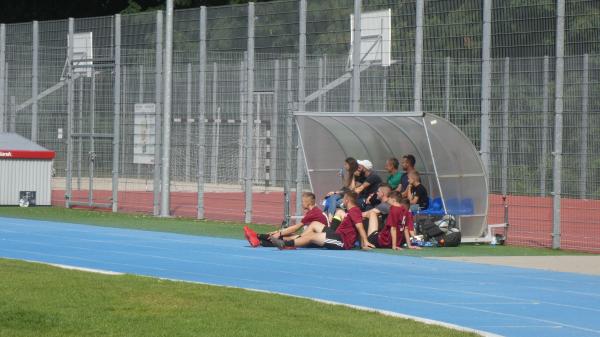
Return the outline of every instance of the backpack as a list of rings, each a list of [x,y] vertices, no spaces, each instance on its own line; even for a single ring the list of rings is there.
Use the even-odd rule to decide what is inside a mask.
[[[446,247],[456,247],[460,245],[461,241],[461,235],[460,231],[449,231],[449,232],[443,235],[443,242],[444,242],[443,246]]]
[[[430,217],[425,217],[417,220],[417,230],[420,234],[424,235],[424,240],[427,241],[432,238],[436,238],[437,239],[441,237],[444,233],[434,222]]]
[[[454,217],[452,216],[446,215],[442,217],[426,217],[417,220],[417,231],[424,236],[424,241],[432,241],[433,238],[437,242],[437,246],[444,247],[456,247],[460,245],[462,236],[458,228]]]

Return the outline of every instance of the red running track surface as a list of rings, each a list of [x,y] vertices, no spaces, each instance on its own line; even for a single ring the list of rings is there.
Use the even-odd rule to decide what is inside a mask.
[[[552,222],[553,210],[551,197],[508,196],[510,226],[508,234],[508,243],[518,245],[552,247]],[[561,248],[595,252],[600,252],[600,200],[561,199]],[[206,192],[204,196],[205,200],[205,215],[206,219],[241,222],[244,220],[245,197],[243,192]],[[283,193],[279,192],[253,193],[252,223],[280,224],[283,219]],[[153,193],[140,191],[118,192],[119,202],[119,210],[125,212],[134,212],[153,213]],[[196,217],[197,193],[173,192],[171,196],[171,215],[185,217]],[[492,224],[504,222],[504,209],[501,195],[490,195],[488,223]],[[94,190],[94,201],[101,203],[110,203],[111,192],[106,190]],[[64,190],[53,190],[52,195],[52,205],[64,205]],[[73,201],[87,201],[87,191],[73,191]]]

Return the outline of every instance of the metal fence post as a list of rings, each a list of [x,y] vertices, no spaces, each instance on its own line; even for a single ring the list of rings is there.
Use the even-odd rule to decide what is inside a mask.
[[[32,30],[32,75],[31,84],[32,106],[31,129],[31,140],[36,143],[38,139],[38,85],[39,61],[39,26],[38,21],[33,21]]]
[[[120,68],[120,79],[121,77],[120,83],[122,89],[120,94],[121,98],[121,102],[120,102],[123,107],[127,107],[129,99],[128,74],[128,66],[122,65]],[[127,150],[125,146],[127,141],[120,141],[120,156],[119,160],[120,168],[120,172],[125,172],[126,161],[125,158]],[[125,124],[122,131],[124,136],[123,138],[126,139],[129,134],[125,130]]]
[[[352,112],[360,112],[360,94],[361,96],[360,80],[361,47],[361,24],[362,0],[354,0],[354,23],[353,34],[354,40],[352,44],[352,61],[353,65],[352,72]],[[305,20],[303,24],[307,24]]]
[[[88,204],[91,208],[93,204],[93,186],[95,163],[95,141],[94,137],[90,137],[90,145],[88,168],[88,174],[89,178],[88,183]],[[95,118],[96,84],[95,72],[92,68],[91,76],[90,99],[90,130],[91,134],[95,134]]]
[[[0,132],[6,132],[6,110],[5,108],[6,104],[5,100],[7,89],[5,80],[6,76],[6,66],[5,62],[6,56],[6,24],[0,24]]]
[[[187,78],[186,87],[187,91],[186,96],[186,118],[185,122],[186,127],[185,146],[185,181],[190,181],[191,161],[191,140],[192,107],[192,67],[191,63],[187,63]]]
[[[244,180],[245,172],[244,174],[245,145],[243,140],[245,139],[245,122],[246,122],[244,118],[245,114],[246,102],[245,95],[246,86],[245,88],[246,78],[246,74],[247,52],[244,52],[244,56],[242,61],[240,62],[239,79],[239,102],[240,104],[239,109],[240,123],[239,128],[238,165],[238,180],[244,189]]]
[[[291,208],[291,191],[292,169],[292,156],[293,134],[292,123],[293,125],[293,111],[292,76],[292,60],[288,58],[287,63],[287,109],[285,119],[286,134],[285,153],[285,169],[284,192],[284,216],[285,222],[288,226],[290,224]]]
[[[423,35],[424,13],[424,0],[416,0],[416,23],[415,46],[415,55],[414,86],[414,112],[422,112],[422,80],[423,58]]]
[[[138,69],[138,82],[139,80],[138,87],[138,103],[144,103],[144,66],[143,64],[139,64]]]
[[[450,118],[450,105],[451,87],[450,89],[451,81],[451,59],[450,57],[446,57],[445,64],[445,84],[444,107],[445,117],[448,121]]]
[[[13,94],[11,97],[10,95],[10,102],[9,115],[10,113],[9,120],[9,130],[12,134],[16,132],[16,98]]]
[[[503,91],[502,105],[503,109],[502,136],[502,169],[501,177],[502,183],[502,195],[506,196],[508,192],[508,159],[509,137],[509,117],[510,95],[510,60],[507,56],[504,60],[504,68]]]
[[[246,98],[247,102],[246,107],[247,111],[246,126],[246,142],[245,193],[245,223],[249,223],[252,221],[253,173],[253,126],[254,128],[253,116],[254,102],[253,104],[254,92],[254,40],[255,6],[254,2],[248,2],[248,21],[247,60],[247,93]]]
[[[72,196],[72,171],[73,149],[73,142],[72,138],[73,128],[73,105],[74,87],[72,77],[73,42],[74,40],[74,18],[68,18],[68,38],[67,61],[67,127],[66,138],[67,142],[66,165],[65,198],[65,207],[69,209]]]
[[[274,79],[273,83],[274,87],[273,89],[274,93],[273,98],[273,112],[271,120],[271,133],[270,137],[271,141],[270,144],[271,152],[270,150],[271,157],[269,158],[270,164],[270,173],[269,171],[270,179],[270,185],[275,187],[277,176],[277,165],[279,142],[278,143],[279,133],[279,106],[280,66],[280,62],[277,58],[274,62]]]
[[[165,33],[164,67],[163,78],[163,114],[162,171],[161,210],[161,217],[168,217],[170,214],[170,155],[171,119],[171,110],[172,70],[173,34],[173,0],[167,0],[166,14]]]
[[[306,32],[307,10],[307,4],[306,0],[301,0],[299,4],[300,5],[299,12],[299,48],[298,71],[298,111],[305,111],[305,94],[306,84],[305,80],[306,62]],[[304,165],[302,165],[302,159],[303,157],[299,133],[296,139],[297,148],[296,183],[296,215],[301,215],[302,213],[301,200],[303,176],[303,171]],[[355,4],[359,0],[355,0]]]
[[[113,92],[114,108],[113,131],[113,161],[112,184],[112,212],[118,212],[118,199],[119,177],[119,160],[120,130],[121,88],[121,24],[121,18],[120,14],[116,14],[114,18],[115,29],[114,42],[114,81]]]
[[[211,150],[210,165],[210,180],[212,184],[216,184],[218,175],[217,173],[218,167],[219,141],[219,127],[217,113],[218,115],[217,93],[218,71],[218,66],[217,62],[213,62],[213,66],[212,75],[213,73],[212,82],[212,96],[211,100],[212,114]]]
[[[549,103],[549,57],[544,55],[543,64],[543,118],[542,141],[542,149],[540,167],[540,196],[546,196],[547,158],[548,133]]]
[[[581,133],[580,176],[580,199],[587,199],[587,182],[588,154],[589,112],[589,54],[583,54],[583,68],[582,91],[582,110]]]
[[[156,11],[156,23],[155,62],[155,131],[153,181],[153,214],[157,217],[160,213],[161,179],[161,140],[162,112],[161,108],[162,80],[162,65],[163,47],[162,43],[163,39],[163,11]]]
[[[383,81],[382,88],[382,110],[383,112],[387,112],[388,87],[389,69],[391,67],[387,66],[383,68],[383,74],[382,83]]]
[[[83,77],[78,79],[79,85],[78,90],[79,94],[78,101],[78,110],[77,133],[83,133]],[[77,190],[81,190],[82,165],[83,155],[83,137],[79,136],[78,138],[77,161]]]
[[[324,84],[323,71],[323,59],[321,56],[318,61],[318,88],[320,91]],[[319,95],[318,99],[317,110],[317,111],[322,112],[323,110],[323,95]]]
[[[8,80],[9,74],[8,76],[9,70],[9,66],[8,62],[5,62],[4,67],[4,76],[3,80],[4,82],[5,94],[3,98],[4,102],[4,107],[3,107],[5,114],[7,117],[5,118],[8,118],[8,114],[9,94],[9,89]],[[5,131],[7,127],[7,124],[5,124]]]
[[[204,219],[204,166],[206,149],[205,140],[206,96],[206,71],[207,59],[206,42],[207,20],[207,11],[205,6],[202,6],[200,12],[200,35],[199,54],[200,58],[199,85],[199,100],[198,135],[198,156],[197,189],[197,219]]]
[[[138,69],[138,103],[144,103],[144,66],[143,64],[139,64]],[[141,175],[141,168],[142,164],[137,164],[137,169],[136,167],[137,173],[136,171],[138,180],[139,179]]]
[[[564,59],[565,27],[565,0],[557,0],[557,7],[556,45],[555,86],[555,124],[554,145],[553,188],[553,219],[552,248],[556,249],[560,248],[561,240],[561,229],[560,225],[561,219],[561,189],[562,159],[563,117],[563,101]]]
[[[483,0],[483,32],[482,55],[482,64],[481,69],[482,73],[481,90],[481,121],[480,150],[481,156],[486,172],[490,175],[490,122],[491,90],[491,22],[492,0]]]

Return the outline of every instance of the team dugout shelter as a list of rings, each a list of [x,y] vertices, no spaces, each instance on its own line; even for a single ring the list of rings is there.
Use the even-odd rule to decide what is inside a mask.
[[[360,160],[368,159],[373,163],[375,171],[385,180],[388,174],[384,169],[385,161],[391,157],[400,159],[408,153],[416,157],[416,169],[420,172],[422,184],[427,188],[431,200],[429,209],[420,211],[417,215],[432,216],[453,215],[456,219],[462,234],[463,242],[475,241],[485,235],[487,228],[488,194],[487,176],[478,151],[464,133],[448,120],[432,114],[411,112],[360,113],[318,112],[296,112],[295,116],[311,188],[321,203],[327,192],[339,189],[343,183],[340,174],[345,159],[350,156]]]

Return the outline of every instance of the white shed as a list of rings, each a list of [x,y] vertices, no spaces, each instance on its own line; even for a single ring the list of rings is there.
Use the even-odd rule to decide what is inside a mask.
[[[51,186],[52,166],[55,155],[55,151],[50,151],[31,141],[15,133],[0,133],[0,205],[19,205],[21,198],[31,205],[51,205]]]

